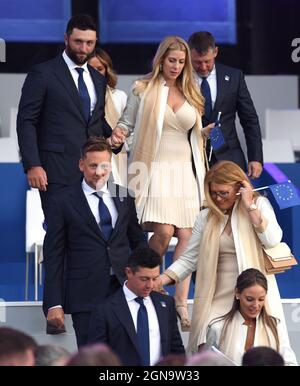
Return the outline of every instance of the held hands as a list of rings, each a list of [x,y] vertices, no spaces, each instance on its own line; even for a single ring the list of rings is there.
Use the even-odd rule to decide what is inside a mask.
[[[27,171],[27,177],[29,185],[33,188],[37,188],[42,191],[46,191],[47,189],[48,182],[47,177],[47,175],[44,169],[40,166],[36,166],[31,168]]]
[[[112,146],[117,147],[121,146],[125,141],[127,136],[127,132],[126,130],[122,128],[116,127],[112,132],[112,134],[110,138]]]

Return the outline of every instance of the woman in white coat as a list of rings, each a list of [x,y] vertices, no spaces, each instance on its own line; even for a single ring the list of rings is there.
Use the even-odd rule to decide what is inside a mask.
[[[96,46],[93,56],[90,57],[88,63],[98,71],[106,78],[107,82],[105,101],[105,118],[111,128],[114,128],[123,112],[127,101],[127,96],[125,92],[116,88],[117,80],[117,76],[113,68],[113,64],[111,59],[107,52]],[[121,151],[117,154],[112,154],[112,173],[115,183],[126,186],[127,182],[127,152],[128,148],[125,142]]]
[[[283,358],[286,365],[297,365],[296,357],[290,346],[284,326],[280,320],[268,314],[265,306],[265,302],[268,290],[268,283],[266,277],[257,269],[251,268],[244,271],[238,276],[235,290],[235,294],[231,310],[224,316],[212,320],[209,324],[207,334],[207,345],[216,347],[239,366],[242,362],[243,356],[246,351],[253,347],[262,346],[269,347],[280,353]]]
[[[248,268],[255,268],[265,273],[263,254],[263,247],[268,248],[273,247],[281,241],[282,231],[277,221],[273,210],[267,198],[260,196],[257,192],[253,192],[253,188],[243,170],[236,164],[230,161],[221,161],[214,165],[206,174],[204,186],[208,208],[200,212],[193,229],[192,235],[187,248],[177,261],[170,266],[161,276],[161,284],[165,285],[182,280],[197,269],[191,331],[188,350],[197,353],[199,345],[205,342],[208,323],[216,317],[224,315],[230,310],[237,277],[244,270]],[[268,292],[267,307],[273,316],[278,318],[285,326],[285,321],[280,296],[274,275],[268,275]]]
[[[125,110],[111,138],[117,142],[119,137],[121,141],[123,133],[134,133],[129,170],[129,188],[135,192],[137,213],[140,221],[145,230],[154,232],[149,242],[149,246],[162,256],[166,253],[172,236],[177,237],[178,242],[175,248],[173,259],[177,258],[184,250],[191,235],[192,228],[200,208],[204,200],[203,182],[206,170],[205,159],[205,139],[213,125],[202,128],[201,117],[203,113],[204,101],[198,86],[194,80],[189,47],[184,40],[176,36],[169,36],[160,43],[153,61],[152,71],[134,84]],[[181,319],[181,329],[189,329],[190,323],[187,307],[187,299],[189,287],[189,278],[176,287],[175,298],[177,311]]]

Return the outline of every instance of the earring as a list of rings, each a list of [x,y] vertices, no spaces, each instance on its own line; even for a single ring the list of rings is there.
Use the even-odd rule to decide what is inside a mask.
[[[236,296],[236,300],[240,300],[239,297]]]
[[[160,72],[162,72],[162,64],[160,64],[159,67]]]

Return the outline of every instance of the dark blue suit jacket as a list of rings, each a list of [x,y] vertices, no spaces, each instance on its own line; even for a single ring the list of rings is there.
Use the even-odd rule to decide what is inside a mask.
[[[88,343],[101,342],[108,344],[119,357],[125,366],[136,366],[140,365],[140,359],[138,349],[137,336],[131,314],[122,287],[117,292],[106,300],[104,304],[98,306],[92,314]],[[183,354],[185,352],[180,333],[178,329],[176,315],[175,306],[173,297],[167,296],[153,291],[150,295],[155,308],[158,319],[160,331],[162,356],[165,356],[171,353]]]
[[[143,233],[138,223],[133,197],[125,196],[127,191],[116,185],[116,195],[113,199],[118,213],[118,217],[110,239],[106,241],[90,209],[80,182],[72,186],[66,188],[51,198],[51,209],[49,214],[47,231],[44,242],[44,264],[45,270],[44,301],[43,305],[45,314],[50,307],[57,305],[62,305],[65,313],[89,312],[97,305],[103,302],[108,293],[110,281],[110,268],[112,267],[121,285],[125,280],[125,274],[123,270],[126,265],[131,249],[144,245]],[[113,187],[108,186],[111,192]]]
[[[17,120],[17,131],[22,160],[25,171],[34,166],[42,166],[46,171],[49,183],[55,183],[69,185],[81,179],[81,174],[78,168],[81,148],[89,136],[99,136],[110,137],[111,129],[105,120],[104,113],[106,82],[105,78],[90,66],[88,66],[95,88],[97,100],[93,113],[88,122],[85,121],[81,102],[78,91],[67,65],[61,54],[54,59],[33,67],[26,78],[22,91]]]
[[[222,112],[221,121],[222,130],[226,144],[213,153],[218,160],[230,160],[240,165],[245,171],[245,158],[238,138],[235,124],[236,114],[238,114],[245,136],[247,148],[247,153],[248,161],[257,161],[263,163],[263,158],[261,134],[258,117],[244,78],[243,74],[240,70],[217,63],[216,64],[217,90],[217,96],[212,114],[208,122],[204,122],[205,125],[217,120],[218,112]]]

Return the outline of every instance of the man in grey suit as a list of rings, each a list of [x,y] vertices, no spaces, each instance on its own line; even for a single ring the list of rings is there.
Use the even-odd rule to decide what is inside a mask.
[[[128,279],[122,287],[101,305],[96,308],[91,317],[89,336],[89,342],[103,342],[109,345],[120,358],[124,366],[153,365],[162,357],[172,353],[177,354],[184,354],[184,349],[177,324],[175,305],[173,297],[168,296],[152,291],[160,272],[161,258],[154,250],[145,247],[136,249],[129,258],[125,272]]]
[[[262,171],[263,159],[261,133],[258,117],[252,100],[245,81],[243,73],[237,69],[217,63],[215,60],[218,54],[218,48],[215,44],[215,39],[211,33],[203,31],[193,33],[190,37],[188,42],[191,50],[191,58],[198,82],[202,92],[206,98],[205,109],[205,114],[203,117],[203,126],[216,121],[220,111],[221,113],[221,125],[225,143],[217,150],[213,150],[210,162],[211,165],[219,160],[229,160],[236,163],[245,170],[248,170],[248,176],[252,178],[258,178]],[[237,112],[245,135],[247,150],[248,165],[246,165],[245,157],[242,150],[237,134],[235,122]],[[211,151],[210,146],[208,141],[209,148],[207,149],[209,156]]]
[[[24,170],[27,174],[29,185],[40,190],[44,213],[47,221],[47,210],[50,196],[64,187],[80,181],[82,176],[78,168],[81,148],[89,136],[102,136],[106,138],[111,137],[111,129],[105,120],[104,113],[106,82],[105,78],[97,71],[86,63],[93,52],[97,41],[96,24],[90,15],[76,15],[69,20],[64,37],[65,45],[65,51],[52,60],[33,66],[24,83],[18,111],[17,124],[18,138]]]

